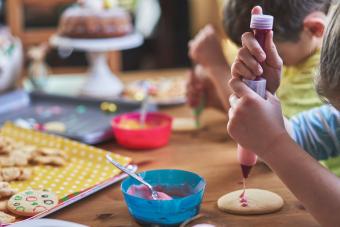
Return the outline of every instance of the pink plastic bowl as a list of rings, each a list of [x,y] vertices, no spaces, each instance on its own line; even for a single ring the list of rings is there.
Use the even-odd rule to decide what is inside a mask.
[[[164,146],[168,143],[171,132],[172,118],[166,114],[160,113],[148,113],[146,117],[146,124],[150,124],[155,126],[150,128],[140,129],[128,129],[120,127],[120,123],[122,119],[132,119],[139,120],[141,114],[137,113],[127,113],[116,117],[112,120],[112,124],[113,132],[117,141],[121,146],[131,149],[153,149],[158,148]]]

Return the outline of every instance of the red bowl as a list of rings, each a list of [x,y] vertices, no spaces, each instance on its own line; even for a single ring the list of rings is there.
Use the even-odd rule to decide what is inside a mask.
[[[135,129],[128,129],[120,126],[121,119],[128,120],[140,120],[140,113],[127,113],[116,117],[112,120],[112,124],[113,132],[117,141],[121,146],[131,149],[153,149],[162,147],[168,144],[171,132],[172,117],[162,113],[148,113],[146,117],[146,124],[153,125],[149,128]]]

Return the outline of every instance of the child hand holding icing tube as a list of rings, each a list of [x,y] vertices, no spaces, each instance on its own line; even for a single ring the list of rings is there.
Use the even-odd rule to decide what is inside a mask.
[[[280,74],[282,62],[272,41],[271,31],[266,38],[264,52],[252,33],[245,33],[242,38],[243,47],[239,51],[237,59],[232,68],[233,77],[229,83],[233,93],[231,100],[231,108],[229,112],[228,132],[233,139],[244,148],[250,150],[263,159],[302,203],[318,222],[323,226],[338,226],[340,222],[340,217],[337,213],[340,209],[340,181],[337,177],[322,166],[293,140],[287,131],[289,123],[283,117],[280,102],[274,95],[280,80]],[[327,36],[324,42],[321,56],[320,73],[317,77],[317,92],[328,100],[334,106],[325,106],[304,113],[290,123],[299,122],[299,127],[293,127],[293,136],[301,140],[310,147],[314,144],[319,145],[317,153],[325,155],[329,154],[340,155],[340,149],[339,145],[340,137],[339,131],[340,127],[340,47],[340,6],[338,6],[328,29]],[[267,82],[267,88],[266,99],[262,98],[244,83],[243,78],[254,79],[253,73],[261,74],[262,70]],[[334,149],[323,151],[322,147],[331,147],[334,142]],[[261,12],[257,6],[253,11]],[[263,61],[262,69],[258,70]]]
[[[241,39],[244,40],[243,45],[237,58],[232,67],[232,77],[242,77],[244,82],[254,91],[264,99],[266,96],[266,79],[269,79],[268,88],[273,92],[275,92],[278,86],[279,80],[282,64],[280,61],[276,62],[266,61],[266,53],[278,55],[272,40],[273,35],[272,31],[273,23],[273,17],[268,15],[262,15],[262,9],[259,7],[255,7],[252,12],[250,27],[253,31],[253,33],[245,33]],[[255,165],[257,158],[255,154],[249,150],[241,146],[238,146],[238,159],[241,165],[243,177],[247,179],[252,166]],[[248,43],[248,36],[255,37],[255,43]],[[249,59],[251,67],[246,66],[242,63],[248,59]],[[272,75],[273,74],[277,76],[265,78],[265,75]],[[256,48],[251,49],[252,45],[254,44]],[[235,96],[231,96],[231,100],[233,100]]]

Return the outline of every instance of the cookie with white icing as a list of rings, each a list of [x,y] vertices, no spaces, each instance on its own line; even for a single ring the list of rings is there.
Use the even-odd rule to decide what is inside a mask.
[[[30,189],[16,194],[11,197],[8,202],[7,206],[9,211],[17,215],[22,216],[27,216],[29,217],[50,209],[58,205],[58,199],[56,194],[52,192],[43,190],[34,190]]]

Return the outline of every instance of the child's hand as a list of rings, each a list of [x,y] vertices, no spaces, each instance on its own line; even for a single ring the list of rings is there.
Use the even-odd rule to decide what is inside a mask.
[[[217,90],[214,85],[210,78],[208,76],[203,67],[199,65],[196,65],[194,69],[195,70],[190,70],[188,79],[187,84],[187,90],[186,97],[187,95],[188,104],[193,108],[198,106],[200,102],[200,99],[204,96],[205,100],[206,104],[205,102],[206,107],[210,107],[221,110],[224,110],[223,104],[222,104],[221,100],[220,100],[216,90]]]
[[[207,25],[198,33],[194,39],[189,42],[189,56],[192,60],[192,61],[205,67],[211,67],[218,66],[222,65],[222,66],[226,64],[226,60],[220,43],[221,41],[213,27],[211,25]]]
[[[234,77],[242,77],[250,80],[254,80],[258,76],[262,75],[266,78],[267,82],[267,90],[274,94],[278,88],[280,83],[282,66],[283,65],[282,60],[278,53],[275,45],[273,41],[273,31],[267,33],[264,51],[260,45],[255,38],[252,32],[247,32],[242,35],[242,47],[239,51],[235,61],[231,68],[231,75]],[[258,6],[253,9],[252,14],[262,14],[262,9]]]
[[[287,133],[285,129],[280,103],[278,99],[267,91],[267,100],[263,99],[252,90],[239,78],[233,78],[229,83],[230,86],[234,93],[230,98],[229,120],[228,125],[228,131],[231,137],[244,148],[254,151],[261,157],[264,153],[264,152],[269,151],[271,146],[275,144],[275,142],[283,133]]]

